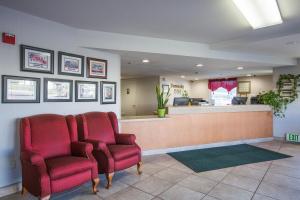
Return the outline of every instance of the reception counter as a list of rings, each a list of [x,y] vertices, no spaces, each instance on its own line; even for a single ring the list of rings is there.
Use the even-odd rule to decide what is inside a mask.
[[[195,106],[173,107],[169,107],[169,115],[165,118],[158,118],[155,116],[147,116],[139,117],[137,116],[120,119],[122,133],[134,133],[137,138],[137,142],[142,148],[145,154],[162,153],[189,149],[218,146],[248,142],[271,140],[273,135],[273,115],[270,107],[263,105],[237,105],[235,106]]]

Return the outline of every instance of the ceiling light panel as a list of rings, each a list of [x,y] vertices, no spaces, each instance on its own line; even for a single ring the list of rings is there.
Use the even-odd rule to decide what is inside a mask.
[[[233,0],[234,3],[253,28],[254,29],[256,29],[270,26],[280,24],[283,22],[281,16],[278,5],[276,0]]]

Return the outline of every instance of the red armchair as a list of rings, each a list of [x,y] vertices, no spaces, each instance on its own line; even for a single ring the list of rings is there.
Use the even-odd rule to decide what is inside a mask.
[[[24,118],[21,120],[20,133],[21,152],[22,176],[22,194],[27,191],[41,199],[49,199],[52,193],[60,192],[82,184],[92,179],[93,187],[93,192],[96,193],[99,180],[97,170],[97,163],[92,154],[93,146],[90,144],[82,142],[78,142],[77,128],[76,119],[72,116],[65,116],[49,114],[43,114]]]
[[[76,116],[78,127],[78,131],[80,140],[91,143],[94,147],[93,154],[95,158],[98,162],[98,170],[100,174],[105,173],[107,181],[107,190],[112,184],[112,179],[115,171],[123,170],[132,166],[137,165],[138,174],[141,174],[141,150],[139,146],[135,143],[135,135],[131,134],[119,134],[118,121],[116,115],[112,112],[104,113],[106,112],[91,112]]]

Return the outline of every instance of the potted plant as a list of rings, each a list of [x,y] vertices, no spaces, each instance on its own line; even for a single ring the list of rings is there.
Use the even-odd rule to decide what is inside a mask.
[[[166,106],[168,102],[170,95],[170,87],[165,95],[164,93],[165,92],[161,90],[159,85],[157,85],[156,88],[157,104],[157,109],[158,117],[162,117],[161,118],[165,117],[166,113]]]
[[[271,90],[267,92],[263,92],[258,95],[258,99],[259,103],[267,105],[269,105],[272,107],[274,115],[281,118],[285,117],[284,111],[286,110],[288,102],[288,100],[280,96],[281,95],[277,92]]]

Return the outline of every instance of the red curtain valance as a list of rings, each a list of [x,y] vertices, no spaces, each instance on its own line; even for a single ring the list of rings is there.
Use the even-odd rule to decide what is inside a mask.
[[[208,87],[211,91],[214,91],[221,87],[225,88],[229,93],[233,88],[237,87],[237,78],[231,78],[229,79],[217,79],[209,80]]]

